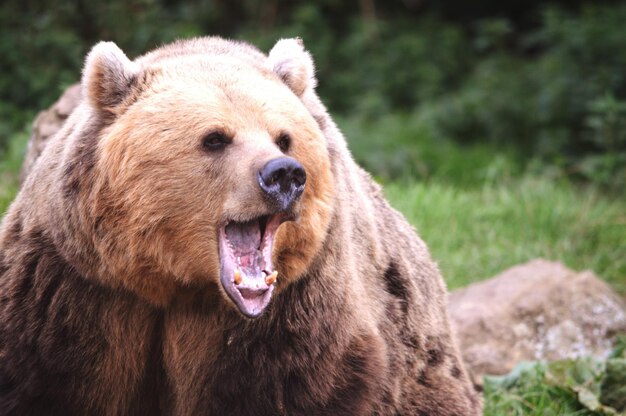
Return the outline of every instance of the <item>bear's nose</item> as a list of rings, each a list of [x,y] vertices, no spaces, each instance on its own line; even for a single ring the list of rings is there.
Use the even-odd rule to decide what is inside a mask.
[[[306,179],[306,173],[302,165],[295,159],[288,157],[280,157],[271,160],[265,164],[258,174],[258,183],[263,191],[278,207],[280,211],[286,211],[303,192]]]

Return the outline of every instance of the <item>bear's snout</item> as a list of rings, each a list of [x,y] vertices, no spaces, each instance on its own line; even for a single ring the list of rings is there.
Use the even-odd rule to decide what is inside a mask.
[[[303,166],[296,160],[290,157],[280,157],[271,160],[265,164],[258,174],[258,183],[265,195],[270,199],[272,204],[276,205],[279,211],[286,211],[298,198],[303,192],[306,180],[306,172]]]

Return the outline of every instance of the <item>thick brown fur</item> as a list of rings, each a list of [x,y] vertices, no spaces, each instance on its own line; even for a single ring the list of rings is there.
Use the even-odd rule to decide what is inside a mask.
[[[402,216],[387,205],[378,186],[352,160],[344,139],[316,95],[313,63],[299,40],[280,40],[268,57],[247,44],[215,38],[203,38],[169,44],[131,62],[114,44],[98,44],[87,58],[83,79],[83,102],[45,149],[4,220],[0,234],[0,413],[22,415],[59,414],[297,415],[479,415],[481,404],[469,381],[451,335],[445,305],[445,286],[425,246]],[[266,207],[253,176],[266,160],[283,155],[274,140],[286,131],[293,139],[288,153],[307,169],[306,189],[296,207],[296,217],[279,228],[272,255],[280,277],[270,305],[258,319],[243,318],[220,287],[217,234],[226,219],[244,220],[264,214]],[[209,154],[201,148],[202,137],[216,129],[234,139],[223,152]]]

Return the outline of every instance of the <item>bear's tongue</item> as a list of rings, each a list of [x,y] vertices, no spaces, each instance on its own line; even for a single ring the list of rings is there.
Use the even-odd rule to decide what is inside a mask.
[[[276,277],[276,273],[272,271],[271,256],[273,237],[281,221],[276,215],[269,217],[261,217],[252,221],[242,222],[231,221],[220,230],[220,251],[221,273],[220,280],[227,294],[243,314],[249,317],[256,317],[263,311],[269,302]]]
[[[244,223],[230,222],[225,228],[226,236],[230,245],[231,252],[235,259],[239,267],[240,271],[244,272],[250,275],[255,275],[264,268],[262,256],[260,252],[261,238],[261,229],[259,221],[250,221]]]

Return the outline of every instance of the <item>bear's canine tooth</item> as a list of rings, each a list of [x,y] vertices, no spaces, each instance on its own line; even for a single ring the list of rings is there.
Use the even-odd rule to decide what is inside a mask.
[[[276,281],[278,274],[277,270],[276,272],[275,270],[272,274],[266,277],[265,278],[265,283],[269,286],[273,284]]]
[[[236,285],[238,285],[240,284],[242,280],[240,271],[238,270],[240,269],[236,269],[234,272],[233,280]]]

